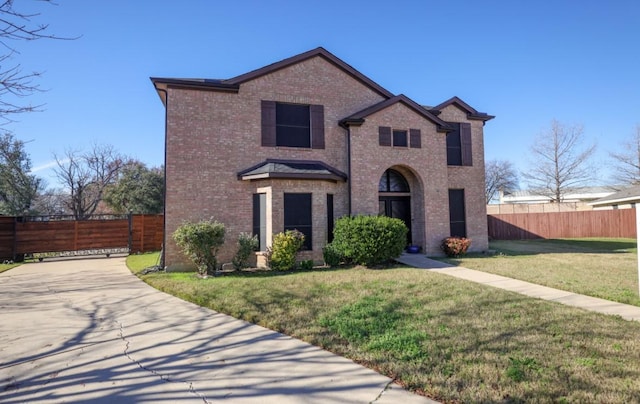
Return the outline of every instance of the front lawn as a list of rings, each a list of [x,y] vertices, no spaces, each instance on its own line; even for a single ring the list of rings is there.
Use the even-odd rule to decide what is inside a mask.
[[[19,263],[7,264],[0,263],[0,273],[4,272],[8,270],[18,266],[22,264]]]
[[[572,292],[633,305],[640,306],[640,299],[638,292],[637,252],[635,239],[599,239],[524,240],[520,241],[492,241],[489,247],[498,253],[493,256],[472,254],[456,259],[443,259],[443,261],[473,269],[513,278]]]
[[[348,269],[283,273],[271,272],[237,274],[200,280],[192,273],[151,274],[141,277],[154,287],[200,305],[288,334],[352,359],[391,377],[410,389],[445,402],[634,402],[640,393],[640,324],[524,296],[422,270],[402,267],[384,270]]]
[[[135,274],[139,274],[147,268],[158,265],[160,256],[160,252],[147,252],[149,253],[134,254],[127,256],[126,260],[126,264],[131,271]]]

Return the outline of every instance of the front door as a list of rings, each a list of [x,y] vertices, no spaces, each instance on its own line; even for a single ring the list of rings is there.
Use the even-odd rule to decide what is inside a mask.
[[[410,196],[379,196],[379,214],[394,218],[398,218],[404,222],[408,229],[407,238],[407,244],[410,245],[412,241],[411,230],[411,211]]]

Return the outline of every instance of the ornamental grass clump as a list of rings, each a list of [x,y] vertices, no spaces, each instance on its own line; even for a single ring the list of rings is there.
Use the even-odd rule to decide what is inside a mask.
[[[223,224],[210,218],[209,220],[202,220],[196,223],[188,222],[183,223],[173,234],[173,239],[185,255],[196,265],[199,275],[205,277],[209,274],[215,274],[217,267],[217,255],[219,248],[224,244],[225,228]]]
[[[468,249],[471,244],[471,239],[463,237],[448,237],[442,240],[441,247],[442,251],[449,257],[457,257],[466,254]]]

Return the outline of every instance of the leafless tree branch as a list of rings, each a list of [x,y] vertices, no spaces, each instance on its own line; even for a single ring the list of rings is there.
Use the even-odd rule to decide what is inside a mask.
[[[521,174],[531,188],[548,196],[555,202],[562,202],[567,191],[582,186],[595,178],[595,171],[589,162],[595,151],[596,144],[583,148],[584,136],[583,126],[579,125],[567,126],[553,119],[549,131],[540,133],[531,147],[532,169]]]

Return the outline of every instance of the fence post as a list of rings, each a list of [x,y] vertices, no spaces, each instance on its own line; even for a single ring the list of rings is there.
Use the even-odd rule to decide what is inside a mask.
[[[141,243],[140,250],[141,252],[145,252],[144,240],[145,230],[145,216],[143,213],[140,217],[141,226],[141,230],[140,243]]]
[[[13,228],[13,234],[12,259],[15,263],[17,260],[17,222],[18,218],[14,215]]]
[[[131,210],[128,215],[128,233],[129,231],[128,238],[128,246],[129,254],[131,254],[132,250],[132,246],[133,238],[132,240],[133,232],[133,216]]]

